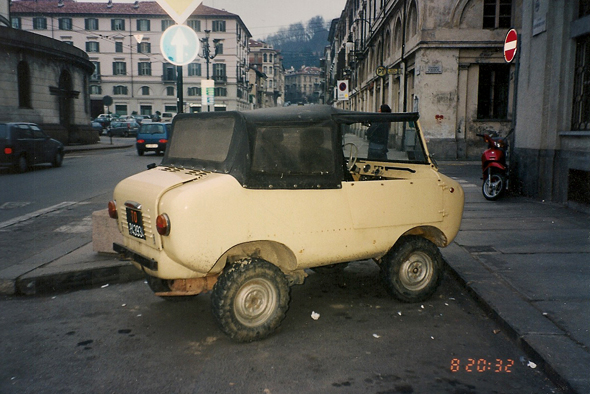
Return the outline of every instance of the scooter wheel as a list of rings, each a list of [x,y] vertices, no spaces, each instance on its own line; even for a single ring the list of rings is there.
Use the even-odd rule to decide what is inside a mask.
[[[485,178],[482,187],[482,192],[485,198],[492,201],[499,199],[503,195],[506,188],[506,177],[502,174],[496,171],[491,173],[491,175]]]

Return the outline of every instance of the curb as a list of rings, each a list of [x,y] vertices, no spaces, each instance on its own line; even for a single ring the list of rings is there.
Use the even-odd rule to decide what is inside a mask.
[[[134,144],[118,145],[113,145],[97,144],[95,145],[85,145],[75,146],[77,145],[69,146],[64,146],[64,152],[67,153],[88,151],[99,150],[122,149],[130,148]]]
[[[38,295],[65,292],[77,290],[88,289],[101,286],[107,286],[110,284],[125,283],[134,281],[144,279],[144,274],[129,262],[119,262],[114,264],[82,270],[57,273],[28,277],[26,275],[16,280],[15,287],[17,295]]]

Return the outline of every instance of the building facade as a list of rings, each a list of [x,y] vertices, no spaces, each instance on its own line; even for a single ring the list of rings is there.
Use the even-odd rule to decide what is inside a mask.
[[[52,137],[66,143],[95,143],[98,139],[97,133],[91,129],[88,120],[90,116],[90,107],[88,91],[88,82],[93,66],[85,52],[64,43],[46,37],[12,28],[9,24],[8,7],[0,10],[0,86],[0,121],[7,122],[20,121],[37,123]]]
[[[326,95],[331,93],[338,80],[349,80],[349,100],[336,102],[337,106],[348,109],[366,111],[376,111],[382,103],[387,103],[395,112],[419,111],[421,124],[429,141],[429,149],[438,159],[476,158],[481,154],[484,145],[477,133],[494,130],[505,136],[511,128],[512,114],[514,65],[506,64],[503,58],[503,43],[507,30],[521,27],[521,0],[442,0],[438,1],[414,0],[348,0],[340,18],[331,27],[332,46],[328,58],[326,73],[328,80]]]
[[[209,57],[198,56],[192,63],[179,68],[165,61],[160,49],[160,39],[164,31],[175,23],[155,1],[129,3],[97,2],[75,2],[71,0],[20,0],[11,2],[10,12],[13,27],[46,36],[72,45],[85,51],[95,68],[89,83],[92,117],[107,110],[121,115],[140,114],[149,115],[158,112],[177,112],[178,103],[177,80],[177,71],[183,72],[183,112],[201,112],[201,79],[209,78],[215,80],[215,101],[210,110],[236,110],[248,108],[248,43],[250,33],[238,15],[201,5],[192,14],[185,23],[196,32],[203,45],[209,44],[211,49]],[[106,95],[112,98],[112,106],[105,108],[102,101]]]
[[[320,103],[321,98],[323,97],[322,90],[323,85],[322,70],[317,67],[302,66],[301,68],[296,70],[292,66],[285,74],[285,101],[294,104],[301,104]]]
[[[567,204],[577,209],[590,211],[590,0],[560,1],[545,0],[523,1],[522,12],[523,16],[517,98],[517,108],[513,160],[518,182],[517,186],[523,194],[539,199]]]
[[[264,74],[262,79],[254,73],[255,80],[250,80],[252,104],[252,108],[261,108],[282,106],[284,102],[285,88],[285,71],[282,62],[282,57],[279,51],[274,49],[273,46],[264,42],[251,39],[249,45],[249,62],[251,67]],[[254,90],[257,94],[252,94]],[[263,85],[258,84],[263,83]]]

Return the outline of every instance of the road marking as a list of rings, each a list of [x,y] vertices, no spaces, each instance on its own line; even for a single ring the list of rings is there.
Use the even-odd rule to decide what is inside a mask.
[[[0,229],[8,227],[13,225],[19,223],[29,220],[33,218],[38,217],[51,212],[57,211],[57,210],[77,204],[77,202],[67,202],[67,201],[42,209],[38,210],[34,212],[24,215],[8,220],[9,221],[0,222]]]
[[[11,209],[20,208],[28,205],[32,203],[31,202],[19,201],[15,202],[7,202],[0,205],[0,210],[7,210]]]
[[[470,187],[480,187],[468,181],[460,178],[454,177],[450,177],[453,179],[457,181],[463,188]]]
[[[84,233],[92,231],[92,220],[91,216],[86,216],[82,220],[70,223],[70,224],[62,226],[54,230],[54,232],[67,233]]]

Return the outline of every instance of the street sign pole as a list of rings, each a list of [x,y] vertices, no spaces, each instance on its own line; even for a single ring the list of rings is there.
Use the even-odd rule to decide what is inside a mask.
[[[178,67],[177,65],[177,113],[180,113],[179,114],[184,112],[183,99],[183,66],[179,65]]]
[[[504,44],[504,59],[508,64],[514,61],[515,65],[513,83],[513,93],[512,114],[511,129],[509,133],[510,138],[508,151],[509,163],[509,170],[510,178],[514,178],[516,175],[515,167],[516,165],[516,161],[512,159],[513,157],[515,145],[515,130],[517,122],[517,101],[519,77],[521,42],[521,36],[515,29],[511,29],[507,32]],[[509,182],[514,182],[514,179],[509,179]]]

